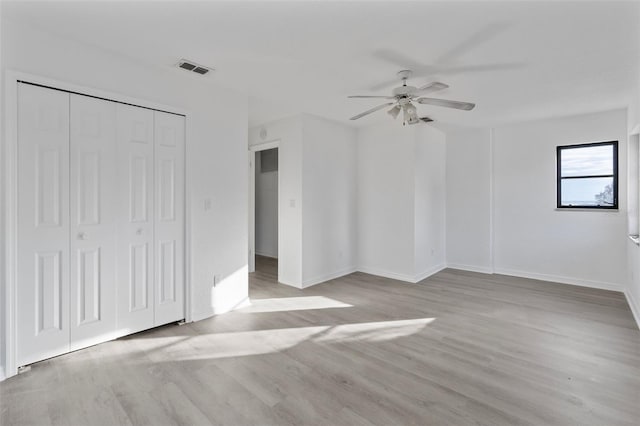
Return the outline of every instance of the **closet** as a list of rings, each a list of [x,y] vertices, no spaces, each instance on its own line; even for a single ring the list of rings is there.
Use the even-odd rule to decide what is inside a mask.
[[[25,365],[67,352],[184,318],[184,169],[185,117],[180,115],[25,83],[18,83],[18,258],[17,281],[17,365]]]

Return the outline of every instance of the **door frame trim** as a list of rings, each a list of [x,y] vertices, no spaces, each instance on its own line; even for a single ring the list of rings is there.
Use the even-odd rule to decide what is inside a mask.
[[[278,218],[278,259],[282,259],[281,252],[281,233],[282,225],[280,219],[281,181],[280,164],[280,138],[269,141],[249,146],[248,152],[249,156],[249,209],[248,215],[249,219],[249,254],[248,271],[250,273],[255,271],[255,154],[260,151],[276,148],[278,148]],[[281,262],[279,260],[278,265],[278,283],[280,280]]]
[[[18,367],[16,358],[17,328],[16,320],[17,310],[17,252],[18,238],[17,234],[18,180],[18,141],[17,137],[18,121],[18,102],[17,83],[21,81],[49,87],[55,89],[161,111],[185,116],[184,183],[184,239],[184,302],[185,321],[192,322],[192,298],[191,271],[192,267],[191,256],[190,219],[191,177],[186,166],[189,149],[189,136],[190,111],[117,93],[102,90],[9,69],[5,73],[5,101],[4,105],[5,129],[3,141],[5,156],[3,160],[4,177],[4,230],[5,237],[4,250],[4,275],[5,287],[1,289],[5,296],[5,330],[4,367],[5,379],[18,374]]]

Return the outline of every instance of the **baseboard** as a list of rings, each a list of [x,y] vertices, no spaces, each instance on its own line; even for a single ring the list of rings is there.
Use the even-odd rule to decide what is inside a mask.
[[[462,264],[452,263],[447,263],[447,268],[472,272],[477,272],[479,273],[492,274],[494,270],[490,267],[479,266]]]
[[[627,289],[624,293],[631,310],[637,325],[640,330],[640,306],[629,291]]]
[[[401,274],[364,266],[357,267],[357,271],[373,275],[379,276],[396,280],[403,281],[411,283],[414,283],[415,278],[409,275]]]
[[[271,259],[276,259],[278,258],[277,254],[275,255],[269,254],[258,252],[256,250],[255,255],[256,255],[264,257],[273,258]]]
[[[444,263],[437,265],[427,270],[420,274],[416,275],[414,279],[414,283],[417,283],[443,270],[447,267]]]
[[[247,307],[251,305],[251,302],[249,296],[247,296],[234,305],[229,308],[224,308],[220,310],[216,309],[215,314],[217,315],[233,311],[239,309]]]
[[[194,312],[192,314],[192,321],[195,322],[203,320],[211,317],[215,315],[215,313],[213,309],[207,309],[206,311]]]
[[[291,283],[293,282],[281,281],[279,279],[278,284],[280,284],[285,285],[290,287],[298,289],[302,289],[302,288],[301,284]]]
[[[335,272],[326,274],[308,279],[307,280],[303,280],[301,288],[306,288],[334,279],[356,272],[356,266],[349,266],[351,267],[344,268]]]
[[[575,278],[552,275],[527,272],[508,269],[495,268],[493,273],[531,279],[579,286],[620,292],[624,292],[624,286],[620,284],[596,281],[580,279]]]
[[[199,321],[218,315],[249,306],[252,304],[248,296],[242,299],[237,303],[229,307],[219,308],[215,308],[208,309],[204,311],[194,312],[192,315],[192,321],[195,322]]]
[[[392,272],[370,267],[362,266],[356,267],[357,271],[369,274],[383,277],[406,282],[415,284],[441,271],[447,267],[444,263],[435,266],[421,273],[414,276]]]

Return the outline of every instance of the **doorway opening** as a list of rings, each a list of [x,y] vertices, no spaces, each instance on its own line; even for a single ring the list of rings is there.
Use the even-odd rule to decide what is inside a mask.
[[[273,282],[278,282],[279,222],[279,152],[278,141],[256,146],[250,148],[250,174],[249,178],[250,188],[249,213],[250,211],[249,271],[258,273]]]

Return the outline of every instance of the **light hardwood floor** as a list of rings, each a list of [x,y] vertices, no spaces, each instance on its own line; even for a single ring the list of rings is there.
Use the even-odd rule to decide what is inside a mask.
[[[31,371],[0,383],[1,425],[52,424],[87,425],[94,424],[357,425],[504,424],[603,425],[640,424],[640,335],[623,295],[619,293],[510,277],[446,270],[417,284],[407,284],[358,272],[302,291],[275,283],[276,261],[259,257],[258,271],[250,276],[252,307],[185,326],[167,326],[35,364]]]

